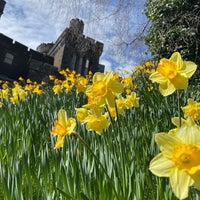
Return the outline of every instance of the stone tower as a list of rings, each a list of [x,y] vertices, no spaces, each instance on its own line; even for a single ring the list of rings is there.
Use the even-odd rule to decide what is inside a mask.
[[[4,0],[0,0],[0,18],[3,13],[4,8],[6,3]]]
[[[103,73],[104,69],[104,66],[99,64],[99,59],[103,51],[103,43],[94,40],[94,39],[87,37],[83,36],[84,25],[83,21],[79,19],[71,19],[69,28],[66,28],[49,50],[49,52],[45,51],[46,54],[54,58],[54,64],[59,70],[62,69],[69,68],[70,70],[74,70],[82,75],[86,75],[90,69],[94,73],[98,71]],[[50,47],[50,45],[43,43],[37,47],[37,50],[44,54],[43,49],[47,50],[46,46]]]

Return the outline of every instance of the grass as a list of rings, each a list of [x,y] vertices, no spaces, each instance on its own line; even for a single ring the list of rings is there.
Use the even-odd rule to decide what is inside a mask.
[[[168,179],[155,177],[148,169],[150,160],[160,151],[154,141],[154,135],[158,132],[167,132],[174,127],[171,122],[171,118],[178,115],[176,94],[166,97],[161,96],[156,88],[150,92],[144,87],[145,81],[141,79],[135,81],[138,83],[137,95],[140,99],[140,104],[139,108],[134,108],[125,111],[123,115],[118,116],[117,121],[112,120],[111,125],[101,136],[92,131],[88,132],[85,127],[77,121],[77,125],[76,130],[88,145],[88,147],[81,142],[78,138],[71,136],[66,138],[64,147],[58,150],[53,149],[56,139],[50,135],[53,123],[57,117],[58,110],[62,108],[67,110],[68,115],[73,117],[75,113],[75,108],[79,107],[86,102],[86,97],[81,93],[77,94],[73,91],[56,95],[53,92],[51,86],[45,86],[43,95],[32,94],[23,102],[14,105],[4,100],[4,105],[0,110],[1,114],[0,127],[0,199],[5,200],[56,200],[60,199],[79,200],[116,200],[177,200],[170,187]],[[185,105],[189,96],[199,101],[200,95],[200,91],[198,86],[194,87],[190,86],[187,90],[182,92],[181,101],[181,105]],[[194,200],[198,199],[195,191],[192,187],[189,199]]]

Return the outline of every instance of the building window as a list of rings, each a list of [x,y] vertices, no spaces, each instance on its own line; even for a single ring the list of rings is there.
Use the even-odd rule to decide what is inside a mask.
[[[5,63],[12,65],[14,57],[15,56],[10,53],[6,53],[5,57],[4,62]]]

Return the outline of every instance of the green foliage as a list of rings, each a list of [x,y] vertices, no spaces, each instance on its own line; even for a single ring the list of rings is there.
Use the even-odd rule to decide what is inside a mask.
[[[150,19],[151,23],[150,27],[147,32],[145,40],[148,47],[154,57],[157,61],[163,57],[169,58],[169,55],[176,51],[180,52],[184,59],[193,61],[200,66],[200,34],[200,1],[194,0],[162,0],[164,1],[156,0],[147,0],[145,12],[146,16]]]
[[[83,94],[78,94],[74,91],[67,93],[62,93],[54,95],[51,87],[46,87],[45,94],[40,96],[33,94],[27,101],[14,105],[7,103],[0,109],[1,114],[0,129],[0,198],[7,200],[24,200],[22,199],[35,200],[45,199],[54,200],[60,199],[79,200],[103,200],[108,199],[113,200],[117,199],[122,200],[147,200],[151,199],[164,200],[176,200],[169,185],[168,179],[158,178],[153,175],[148,169],[150,160],[156,155],[159,150],[154,141],[154,134],[163,131],[167,131],[174,127],[171,122],[171,117],[177,116],[177,103],[175,94],[165,98],[155,89],[149,93],[145,84],[147,81],[145,77],[141,77],[135,80],[138,85],[137,95],[140,97],[140,107],[127,110],[122,116],[118,116],[118,121],[113,120],[111,126],[100,136],[93,132],[88,132],[82,124],[78,123],[76,130],[87,143],[99,162],[98,163],[94,157],[88,149],[76,137],[70,136],[66,138],[64,148],[57,150],[53,149],[56,139],[50,135],[54,120],[57,119],[57,113],[60,108],[66,109],[69,117],[74,116],[74,109],[85,103],[85,99]],[[185,104],[188,96],[200,98],[199,88],[191,87],[184,94],[181,99],[181,105]],[[197,199],[195,192],[192,188],[190,197],[194,200]],[[107,177],[101,166],[102,165],[110,178]]]

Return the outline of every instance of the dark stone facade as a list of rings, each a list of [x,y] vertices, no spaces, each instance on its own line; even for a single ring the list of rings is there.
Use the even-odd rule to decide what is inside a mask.
[[[56,75],[58,75],[58,70],[57,68],[53,66],[54,58],[47,55],[42,54],[34,50],[30,49],[22,44],[16,41],[14,41],[10,38],[0,33],[0,74],[1,74],[9,79],[17,80],[20,76],[24,78],[30,78],[31,80],[38,81],[47,80],[49,74]]]

